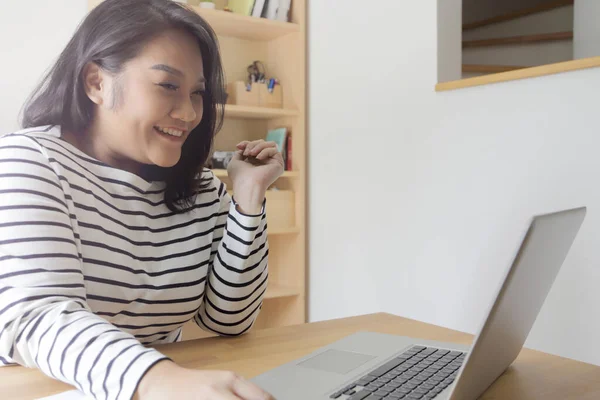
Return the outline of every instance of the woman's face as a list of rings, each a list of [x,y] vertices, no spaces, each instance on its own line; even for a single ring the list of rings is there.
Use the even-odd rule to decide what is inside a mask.
[[[172,167],[180,160],[182,146],[190,133],[201,121],[203,114],[203,95],[205,84],[202,60],[199,47],[193,36],[179,30],[172,30],[164,33],[147,44],[137,57],[125,64],[122,74],[115,78],[103,74],[104,92],[103,102],[97,109],[91,132],[93,151],[98,158],[111,165],[135,172],[139,171],[140,164],[151,164],[163,167]]]

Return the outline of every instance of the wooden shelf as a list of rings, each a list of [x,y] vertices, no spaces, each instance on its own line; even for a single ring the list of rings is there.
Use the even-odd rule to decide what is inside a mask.
[[[261,107],[256,107],[233,105],[226,104],[225,107],[225,118],[254,119],[262,119],[266,120],[285,117],[295,117],[299,115],[298,110],[281,109]]]
[[[269,283],[268,286],[267,291],[264,298],[267,299],[274,299],[287,297],[291,297],[300,295],[300,291],[298,289],[277,284]]]
[[[197,6],[189,6],[209,23],[218,35],[241,38],[248,40],[257,40],[266,41],[270,40],[293,33],[299,32],[300,28],[298,24],[269,20],[269,19],[246,16],[218,10],[205,9]]]
[[[531,78],[592,68],[600,68],[600,56],[587,58],[552,64],[545,65],[534,67],[529,67],[513,71],[482,76],[448,82],[438,83],[435,88],[439,92],[503,82]]]
[[[221,169],[212,169],[212,171],[216,177],[221,178],[226,178],[228,177],[227,170]],[[299,173],[296,171],[284,171],[284,172],[280,178],[295,178],[299,177]]]

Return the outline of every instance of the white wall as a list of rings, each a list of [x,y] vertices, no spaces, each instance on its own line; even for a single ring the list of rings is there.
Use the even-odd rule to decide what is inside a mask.
[[[462,73],[462,59],[463,55],[461,42],[462,30],[457,28],[457,24],[461,23],[462,0],[445,0],[441,1],[437,1],[437,15],[452,15],[452,18],[446,18],[440,19],[437,25],[437,60],[438,66],[437,70],[438,82],[446,82],[461,79]]]
[[[574,18],[575,22],[574,37],[574,58],[577,59],[589,57],[600,56],[600,40],[598,40],[600,36],[600,24],[598,24],[598,18],[600,15],[600,2],[597,0],[575,0],[575,13]]]
[[[600,335],[600,247],[597,242],[600,235],[600,167],[596,93],[600,83],[600,69],[596,69],[440,93],[434,92],[437,77],[436,6],[434,1],[412,2],[409,9],[396,0],[381,0],[376,7],[361,8],[363,1],[347,0],[344,7],[336,7],[336,0],[311,1],[310,18],[310,318],[314,321],[381,310],[474,333],[478,328],[532,214],[587,204],[588,216],[525,345],[600,365],[597,339]],[[367,25],[358,29],[355,22],[362,21]]]
[[[19,114],[24,102],[41,78],[43,74],[54,62],[87,12],[87,0],[64,0],[38,1],[34,2],[17,0],[2,0],[0,4],[0,49],[2,53],[2,63],[0,63],[0,94],[0,134],[7,133],[19,128]]]

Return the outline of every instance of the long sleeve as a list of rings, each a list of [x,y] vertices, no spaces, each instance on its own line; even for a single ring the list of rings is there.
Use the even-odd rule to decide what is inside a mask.
[[[39,369],[48,376],[69,383],[88,395],[98,399],[130,399],[146,371],[158,361],[167,358],[156,350],[146,348],[133,336],[120,330],[101,317],[93,313],[86,301],[86,289],[82,270],[79,238],[69,208],[70,196],[63,186],[59,167],[34,139],[20,135],[11,135],[0,138],[0,365],[15,363]]]
[[[259,215],[244,215],[237,210],[235,202],[227,192],[224,184],[215,179],[219,186],[218,190],[221,201],[220,210],[214,235],[213,248],[204,299],[195,320],[201,328],[222,335],[240,335],[248,331],[254,323],[262,306],[268,279],[268,248],[265,203]]]

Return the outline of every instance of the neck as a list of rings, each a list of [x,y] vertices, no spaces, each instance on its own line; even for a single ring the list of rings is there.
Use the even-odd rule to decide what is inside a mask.
[[[112,150],[109,144],[101,139],[111,136],[102,134],[104,128],[93,122],[86,131],[81,134],[77,134],[70,132],[62,132],[63,139],[87,155],[104,163],[112,167],[130,172],[139,176],[142,171],[142,164],[118,154]]]

